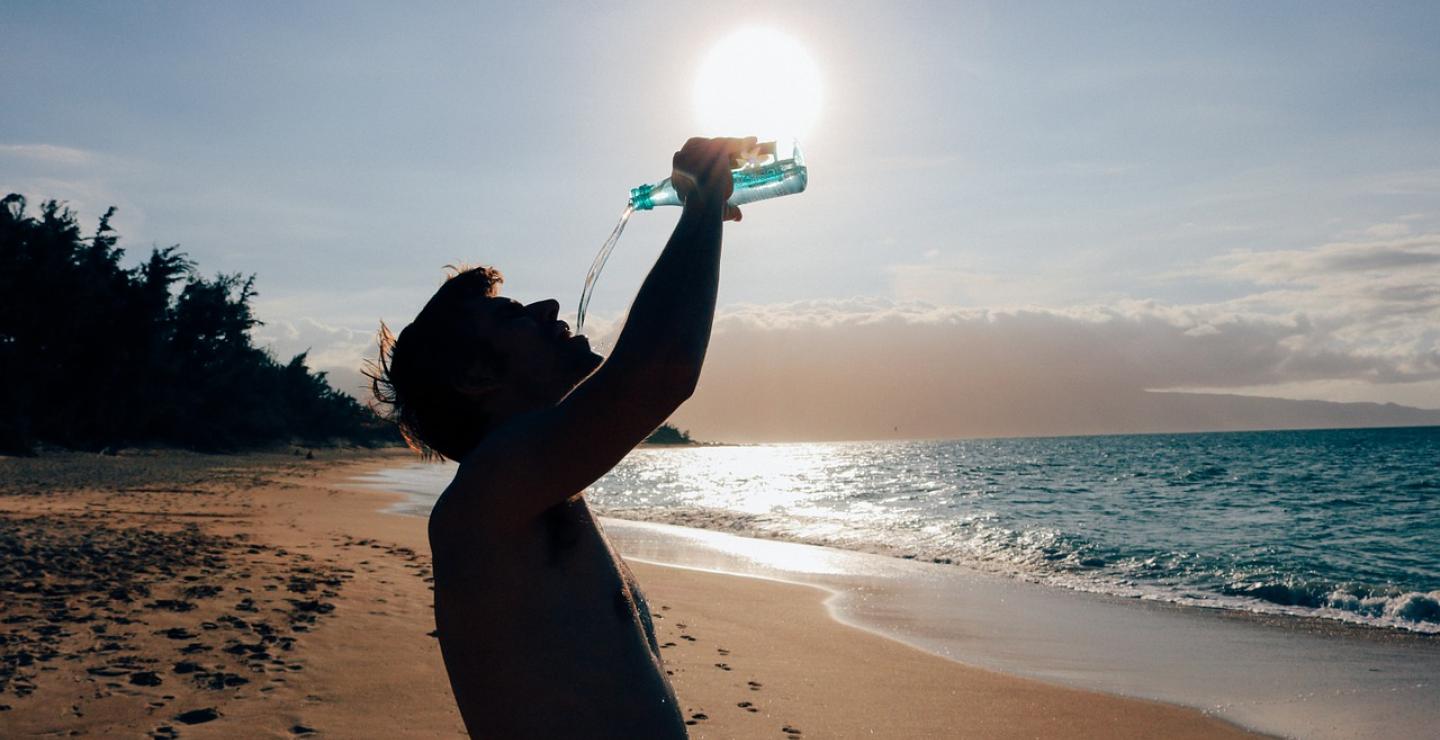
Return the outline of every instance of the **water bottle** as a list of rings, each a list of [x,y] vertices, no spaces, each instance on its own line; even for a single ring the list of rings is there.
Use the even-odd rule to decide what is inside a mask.
[[[768,142],[757,146],[756,156],[732,172],[734,188],[728,203],[733,206],[805,191],[808,181],[808,173],[798,142],[794,144],[791,159],[776,160],[776,142]],[[574,326],[576,334],[583,330],[587,308],[597,280],[631,216],[636,210],[650,210],[658,206],[678,206],[683,204],[668,178],[652,185],[643,185],[632,189],[628,203],[615,227],[600,249],[593,261],[583,286]]]
[[[727,203],[733,206],[803,192],[808,184],[808,173],[798,142],[794,144],[791,159],[776,160],[776,142],[766,142],[757,148],[761,155],[732,171],[734,190]],[[650,210],[658,206],[680,206],[682,202],[669,177],[657,183],[631,189],[629,205],[632,210]]]

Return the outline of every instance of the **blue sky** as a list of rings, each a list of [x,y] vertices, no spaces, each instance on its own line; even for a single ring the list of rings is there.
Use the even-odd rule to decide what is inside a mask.
[[[494,263],[507,273],[509,292],[524,300],[555,296],[571,308],[592,255],[613,224],[629,187],[665,176],[671,151],[696,130],[691,84],[709,46],[741,26],[772,26],[807,47],[824,77],[824,110],[804,143],[812,175],[805,195],[752,206],[727,236],[721,303],[733,316],[796,315],[798,301],[817,328],[864,305],[877,314],[995,316],[1040,312],[1083,333],[1114,322],[1165,326],[1194,341],[1184,352],[1235,358],[1202,375],[1161,348],[1190,341],[1157,336],[1153,354],[1138,343],[1135,381],[1151,388],[1205,388],[1333,400],[1377,400],[1440,408],[1440,295],[1426,289],[1440,279],[1440,7],[1430,3],[1090,3],[526,3],[11,3],[0,18],[0,189],[67,200],[88,221],[112,203],[131,255],[178,242],[204,269],[258,273],[262,335],[283,354],[311,347],[317,363],[348,383],[378,318],[402,325],[421,305],[450,261]],[[602,320],[621,316],[676,214],[637,214],[601,283],[592,309]],[[959,341],[942,327],[915,339],[921,345]],[[889,346],[854,350],[891,353],[902,364],[912,348]],[[1245,364],[1258,354],[1271,358],[1263,373]],[[1016,346],[1050,339],[1016,335]]]

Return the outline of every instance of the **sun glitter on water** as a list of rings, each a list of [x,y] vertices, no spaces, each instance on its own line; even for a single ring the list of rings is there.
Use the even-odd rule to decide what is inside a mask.
[[[717,43],[702,62],[694,88],[694,103],[699,125],[705,134],[715,136],[736,136],[753,135],[785,144],[806,136],[815,122],[821,106],[821,81],[818,68],[804,48],[790,36],[770,28],[748,28],[733,33]]]

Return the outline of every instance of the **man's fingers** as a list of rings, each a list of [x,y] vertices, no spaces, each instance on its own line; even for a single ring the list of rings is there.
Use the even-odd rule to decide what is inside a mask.
[[[730,173],[732,169],[744,165],[747,155],[752,157],[758,141],[757,137],[691,138],[672,158],[672,181],[683,200],[688,200],[689,196],[697,192],[704,192],[718,200],[729,197],[733,189]],[[726,204],[723,217],[727,221],[740,221],[743,217],[739,209]]]
[[[733,138],[723,139],[726,152],[733,158],[755,149],[758,141],[756,137]]]

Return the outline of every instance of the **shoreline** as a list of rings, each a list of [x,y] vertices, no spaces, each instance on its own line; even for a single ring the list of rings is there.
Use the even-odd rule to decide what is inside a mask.
[[[1208,610],[1062,589],[944,565],[918,563],[870,554],[649,523],[606,520],[608,533],[627,557],[817,585],[832,591],[828,604],[832,617],[843,623],[966,665],[1078,688],[1196,708],[1260,732],[1299,737],[1375,737],[1398,733],[1424,735],[1440,715],[1440,688],[1432,678],[1440,672],[1440,644],[1429,637],[1335,624],[1330,628],[1298,627],[1289,620],[1255,619],[1222,610]]]
[[[1029,561],[1014,561],[932,545],[922,541],[877,539],[878,531],[835,529],[837,522],[748,513],[694,504],[662,505],[639,500],[617,505],[600,485],[597,494],[590,497],[592,509],[601,516],[735,534],[752,538],[805,544],[873,554],[916,562],[949,565],[1061,589],[1233,614],[1262,621],[1269,619],[1290,620],[1320,630],[1349,627],[1389,634],[1401,633],[1434,639],[1440,635],[1440,622],[1434,621],[1434,603],[1440,592],[1402,589],[1366,597],[1341,595],[1344,583],[1335,584],[1329,599],[1341,598],[1343,603],[1308,604],[1248,596],[1207,585],[1186,586],[1181,583],[1125,577],[1113,573],[1086,569],[1033,567]],[[426,516],[438,490],[448,482],[446,465],[417,464],[375,474],[375,482],[407,494],[407,500],[394,508]]]
[[[889,547],[882,543],[858,544],[833,542],[820,538],[794,537],[765,530],[726,526],[723,519],[708,520],[703,516],[651,516],[657,510],[609,509],[596,507],[597,515],[614,520],[725,534],[758,540],[825,548],[930,566],[950,567],[1050,589],[1127,601],[1134,601],[1181,610],[1219,615],[1228,618],[1316,633],[1389,641],[1414,640],[1422,644],[1440,644],[1440,624],[1379,621],[1346,611],[1308,607],[1292,607],[1256,599],[1225,600],[1214,596],[1179,598],[1166,591],[1152,591],[1136,587],[1128,591],[1109,589],[1086,581],[1054,580],[1023,571],[944,557],[931,557],[911,553],[909,548]],[[394,513],[407,513],[399,506]]]

